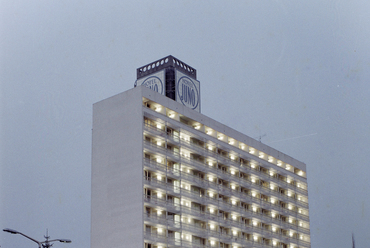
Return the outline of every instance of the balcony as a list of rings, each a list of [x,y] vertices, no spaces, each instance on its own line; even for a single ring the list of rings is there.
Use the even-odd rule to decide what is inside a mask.
[[[170,193],[179,195],[184,196],[188,198],[192,201],[197,202],[203,205],[212,205],[217,206],[221,209],[225,211],[234,211],[245,217],[251,217],[258,218],[266,222],[280,225],[284,225],[290,228],[298,228],[298,226],[290,223],[282,221],[258,212],[254,211],[251,209],[246,209],[235,204],[230,200],[225,200],[221,199],[217,200],[215,197],[211,197],[201,194],[197,192],[174,186],[171,184],[165,183],[152,178],[150,180],[146,180],[145,184],[149,185],[154,187],[159,185],[161,189],[165,190]],[[269,202],[263,200],[259,198],[253,197],[252,195],[240,192],[241,196],[239,197],[245,200],[248,199],[248,202],[252,203],[253,202],[265,207],[276,210],[281,212],[281,208],[278,203],[273,204]],[[159,198],[154,198],[154,200],[163,205],[165,201],[161,203]],[[308,229],[303,228],[299,227],[300,230],[307,233]],[[179,205],[174,210],[179,210]],[[288,216],[291,211],[286,211]],[[185,206],[181,206],[182,208],[186,209]]]
[[[175,213],[177,213],[181,211],[181,206],[178,202],[177,204],[175,203],[162,198],[160,198],[153,196],[144,195],[144,202],[149,205],[153,207],[157,207],[158,206],[167,209],[167,211]]]
[[[238,181],[239,177],[235,173],[233,174],[230,173],[209,165],[203,161],[188,157],[184,156],[181,156],[181,161],[186,163],[192,166],[196,166],[200,171],[207,172],[211,172],[215,173],[222,179],[227,181],[234,180]],[[308,209],[308,203],[280,193],[272,190],[267,186],[258,185],[251,182],[247,179],[242,180],[247,185],[256,189],[263,190],[268,194],[272,194],[278,197],[282,197],[287,200],[300,206]],[[151,150],[151,151],[160,153],[171,157],[175,160],[180,158],[180,154],[162,147],[150,142],[145,141],[145,146]],[[287,187],[297,191],[302,191],[302,189],[283,181],[279,180],[278,178],[274,177],[262,172],[254,170],[250,167],[244,166],[240,168],[248,169],[245,171],[252,172],[250,171],[257,172],[261,175],[267,180],[275,181],[277,183],[283,183]],[[159,165],[153,164],[158,168],[163,170],[166,168]],[[307,191],[303,194],[307,195]]]
[[[239,154],[235,156],[238,159],[231,159],[228,152],[225,147],[225,154],[219,153],[215,150],[210,150],[204,145],[200,145],[189,140],[182,139],[179,135],[175,135],[167,133],[163,130],[158,128],[157,127],[144,122],[145,130],[153,134],[158,136],[165,137],[174,142],[179,144],[181,146],[185,147],[198,154],[206,156],[210,156],[216,158],[221,161],[229,165],[233,165],[234,166],[239,167],[241,164],[238,158]],[[261,176],[268,180],[272,180],[279,184],[281,184],[288,188],[296,191],[301,193],[307,197],[307,190],[296,186],[279,179],[269,175],[269,174],[257,170],[253,170],[248,164],[243,164],[242,167],[246,170],[251,173],[256,173]],[[246,153],[248,154],[247,158],[242,158],[245,160],[250,160],[250,153]],[[267,161],[263,160],[263,164]],[[245,153],[245,151],[242,152]]]
[[[273,190],[267,186],[262,185],[257,181],[253,182],[251,179],[247,178],[241,178],[240,183],[240,184],[242,187],[255,189],[264,193],[268,195],[272,195],[290,202],[291,203],[296,204],[302,207],[307,208],[308,208],[308,203],[298,200],[293,197],[289,197],[288,195],[282,194],[279,192],[275,190]]]

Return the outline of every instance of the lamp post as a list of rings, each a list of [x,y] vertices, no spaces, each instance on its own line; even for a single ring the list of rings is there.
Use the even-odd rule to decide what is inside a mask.
[[[5,232],[8,232],[12,234],[19,234],[37,243],[39,248],[48,248],[52,246],[53,244],[49,242],[54,242],[58,241],[64,243],[71,243],[71,240],[67,239],[59,239],[49,240],[50,236],[49,238],[48,234],[45,236],[46,240],[41,242],[34,239],[18,231],[11,229],[7,228],[2,230]]]

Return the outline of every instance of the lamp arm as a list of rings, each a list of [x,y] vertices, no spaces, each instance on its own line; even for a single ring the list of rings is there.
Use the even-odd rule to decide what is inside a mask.
[[[39,243],[41,243],[41,244],[49,242],[53,242],[60,241],[60,239],[55,239],[53,240],[47,240]]]
[[[39,248],[42,248],[42,243],[24,234],[20,232],[17,233],[35,242],[39,245]]]

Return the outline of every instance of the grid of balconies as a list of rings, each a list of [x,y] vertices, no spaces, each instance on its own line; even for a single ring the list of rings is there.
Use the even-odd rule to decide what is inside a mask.
[[[202,146],[194,142],[191,139],[187,140],[181,137],[180,133],[177,134],[165,132],[165,126],[161,124],[161,128],[158,128],[158,126],[151,123],[145,122],[145,131],[146,131],[154,135],[157,135],[163,138],[167,139],[168,142],[171,142],[183,148],[185,148],[192,152],[196,153],[204,157],[211,157],[220,161],[226,163],[231,166],[240,167],[240,161],[236,155],[233,160],[229,154],[219,153],[217,151],[217,146],[212,149],[207,148],[207,144]],[[251,164],[243,165],[242,167],[252,173],[256,173],[267,180],[275,182],[282,185],[287,188],[297,191],[303,195],[307,196],[307,190],[301,187],[305,187],[305,183],[292,180],[289,184],[287,177],[280,177],[275,173],[272,175],[266,171],[260,170],[261,166],[252,167]],[[247,153],[241,150],[237,149],[240,154],[245,157],[245,161],[253,161],[257,164],[263,164],[267,167],[270,166],[264,162],[266,161],[258,161],[258,158],[253,158]],[[227,148],[223,147],[226,151]]]
[[[292,238],[288,235],[286,230],[280,229],[273,232],[267,228],[255,226],[229,219],[222,218],[213,214],[194,211],[187,207],[182,206],[184,213],[194,216],[202,217],[203,222],[199,224],[195,223],[187,223],[182,220],[180,221],[175,221],[173,217],[169,217],[164,214],[161,215],[144,213],[144,224],[154,226],[158,229],[146,233],[146,238],[148,242],[157,242],[166,244],[168,248],[173,246],[175,240],[179,245],[183,242],[186,245],[201,245],[193,247],[218,247],[210,244],[210,240],[215,240],[219,243],[232,244],[237,247],[243,247],[246,245],[255,245],[259,247],[279,247],[278,244],[283,242],[288,243],[297,247],[309,247],[309,243]],[[183,238],[184,235],[188,237],[202,237],[203,240],[208,240],[201,244],[188,241]],[[164,233],[164,230],[170,230],[171,233],[178,231],[182,232],[182,238],[178,238],[177,240],[172,236]],[[258,241],[254,239],[256,232],[259,235],[263,235],[264,238],[259,238]],[[145,196],[146,202],[150,203],[154,199],[149,199]],[[271,240],[280,240],[280,242],[276,242],[274,246]],[[159,228],[162,232],[158,232]]]
[[[274,204],[268,201],[263,200],[256,195],[254,197],[251,192],[245,193],[216,183],[205,179],[200,178],[192,174],[180,170],[165,166],[164,164],[158,163],[154,160],[144,159],[144,163],[145,169],[152,169],[153,172],[161,173],[175,179],[178,178],[194,186],[197,186],[208,190],[201,195],[199,192],[192,192],[189,188],[188,190],[180,187],[175,188],[175,186],[166,184],[164,180],[150,179],[150,184],[158,187],[164,190],[168,190],[175,194],[192,197],[194,201],[195,196],[200,203],[207,202],[214,205],[219,205],[219,200],[216,199],[216,193],[213,198],[206,194],[209,190],[214,190],[214,192],[218,192],[225,195],[233,196],[240,201],[246,201],[249,203],[255,203],[255,204],[268,209],[286,213],[291,216],[296,216],[304,221],[308,221],[308,216],[281,207],[278,201]],[[220,202],[228,208],[235,208],[235,207],[230,200],[227,204],[224,200]],[[253,182],[243,179],[239,182],[248,181],[244,186],[249,186]]]
[[[298,221],[309,222],[308,215],[299,213],[298,209],[308,209],[308,202],[297,200],[298,193],[303,197],[307,197],[307,191],[297,186],[297,182],[288,183],[276,173],[272,176],[264,170],[254,164],[255,168],[249,163],[245,163],[249,157],[242,158],[240,153],[236,159],[229,156],[207,148],[185,139],[178,135],[169,134],[162,129],[146,123],[144,137],[144,153],[153,156],[144,158],[144,169],[153,172],[152,178],[144,175],[144,187],[163,192],[162,197],[144,195],[145,205],[155,208],[165,209],[166,212],[177,213],[214,224],[215,228],[227,227],[227,232],[212,230],[209,226],[201,227],[179,221],[170,220],[165,216],[146,215],[144,219],[147,224],[157,226],[163,225],[166,230],[178,231],[200,236],[208,240],[198,244],[188,241],[183,238],[176,238],[168,233],[145,233],[145,240],[163,247],[216,247],[222,243],[230,245],[230,248],[251,245],[255,247],[277,247],[281,244],[290,244],[294,247],[310,247],[310,243],[300,240],[300,235],[309,235],[309,229],[298,226]],[[168,195],[174,196],[192,203],[196,203],[206,207],[204,211],[197,210],[180,203],[176,204],[166,199]],[[147,134],[160,140],[160,144],[149,140],[145,140]],[[219,211],[228,212],[230,216],[226,218],[218,216]],[[178,169],[167,165],[168,160],[177,164]],[[200,172],[204,175],[203,179],[193,174],[194,171]],[[227,181],[226,185],[220,184],[218,180]],[[180,186],[175,186],[172,180],[178,181]],[[282,193],[287,190],[292,194],[292,196]],[[291,209],[282,206],[290,204]],[[208,164],[209,159],[213,161],[212,165]],[[209,207],[213,207],[213,213],[210,212]],[[161,175],[160,181],[155,175]],[[244,219],[249,221],[248,223],[240,221]],[[236,236],[231,230],[237,230]],[[213,191],[213,198],[208,194]],[[179,151],[173,150],[174,145]],[[188,188],[181,187],[184,183]],[[236,219],[231,218],[232,212]],[[156,161],[159,156],[161,162]],[[260,198],[265,195],[269,198]],[[213,179],[208,179],[210,174]],[[272,190],[271,185],[276,185]],[[273,197],[275,202],[270,202]],[[285,222],[280,216],[284,216]],[[185,150],[187,154],[181,152]],[[226,170],[221,169],[226,166]],[[166,182],[171,179],[171,183]]]
[[[272,208],[272,210],[276,210],[281,214],[274,214],[274,212],[268,211],[261,211],[262,208],[257,208],[253,207],[253,203],[260,203],[260,201],[252,201],[254,200],[252,196],[244,197],[240,197],[244,202],[248,202],[245,208],[239,202],[234,202],[230,199],[226,200],[221,198],[217,198],[216,194],[212,197],[203,194],[199,192],[192,191],[191,189],[186,189],[179,187],[174,186],[173,184],[167,183],[163,180],[157,180],[159,179],[144,177],[144,186],[155,189],[160,190],[165,193],[170,194],[177,197],[185,198],[192,202],[195,202],[202,205],[213,206],[216,210],[217,208],[233,212],[245,218],[257,219],[264,223],[277,225],[292,230],[305,234],[309,234],[309,229],[302,227],[298,225],[298,218],[291,221],[290,223],[288,220],[284,221],[281,219],[282,213],[280,208],[278,206],[276,209]],[[188,173],[182,173],[183,176]],[[202,212],[203,215],[208,212]]]
[[[239,206],[235,206],[231,201],[218,200],[214,197],[203,196],[198,193],[200,192],[194,192],[184,189],[154,178],[144,178],[144,187],[150,188],[166,192],[161,198],[156,197],[146,198],[147,205],[153,204],[158,207],[163,208],[170,212],[176,213],[180,211],[182,215],[189,215],[203,220],[212,221],[234,228],[241,229],[248,231],[256,232],[267,237],[279,239],[285,233],[280,231],[294,230],[302,233],[309,234],[309,230],[280,220],[276,217],[274,218],[270,215],[261,213],[249,208],[242,208]],[[221,209],[239,214],[238,220],[231,218],[222,218],[214,214],[210,213],[210,211],[201,211],[165,200],[166,194],[170,194],[174,196],[177,196],[182,199],[186,199],[203,205],[212,206],[216,206]],[[253,225],[253,223],[248,224],[240,222],[240,218],[257,219],[260,221],[271,225],[264,229]],[[153,162],[151,163],[146,160],[145,166],[153,165],[153,168],[158,168],[157,163]],[[276,225],[287,229],[278,229],[274,231],[272,229],[272,225]],[[300,241],[299,243],[305,247],[308,247],[305,242]],[[188,174],[178,171],[183,175]],[[286,238],[292,238],[285,234]]]
[[[183,166],[193,167],[205,173],[215,173],[217,177],[223,180],[233,182],[245,187],[251,187],[255,190],[257,190],[262,193],[268,194],[272,196],[279,197],[287,203],[290,203],[296,205],[295,210],[299,207],[308,208],[308,203],[298,199],[301,197],[307,197],[307,192],[301,196],[297,196],[297,191],[303,191],[302,189],[298,190],[299,188],[285,182],[281,184],[281,180],[276,176],[271,176],[256,169],[250,164],[239,163],[239,169],[233,168],[234,169],[223,170],[218,167],[219,164],[223,166],[230,165],[221,160],[224,164],[219,163],[210,165],[206,162],[207,158],[199,159],[192,154],[192,156],[187,156],[180,152],[176,152],[165,148],[164,146],[160,146],[150,141],[145,141],[145,147],[156,153],[162,154],[170,158],[175,162],[179,162],[180,160]],[[291,196],[281,193],[289,189]],[[247,174],[248,178],[243,177],[243,173]],[[255,179],[251,179],[252,175]]]

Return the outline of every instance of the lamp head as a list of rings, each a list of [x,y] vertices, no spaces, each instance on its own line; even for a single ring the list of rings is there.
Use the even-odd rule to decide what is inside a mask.
[[[71,240],[67,239],[59,239],[60,242],[65,243],[71,243]]]
[[[4,232],[8,232],[12,234],[19,234],[19,232],[15,230],[7,228],[3,229]]]

